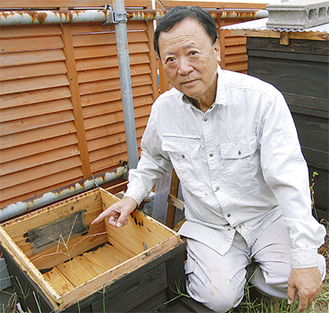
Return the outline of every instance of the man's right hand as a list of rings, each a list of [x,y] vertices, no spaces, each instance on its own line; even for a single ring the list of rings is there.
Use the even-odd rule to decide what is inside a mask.
[[[128,223],[128,219],[127,219],[130,213],[131,213],[135,210],[137,206],[137,202],[133,199],[129,197],[124,197],[124,198],[110,206],[104,211],[95,219],[90,223],[93,224],[97,224],[104,220],[106,218],[108,218],[108,224],[119,228],[127,224]]]

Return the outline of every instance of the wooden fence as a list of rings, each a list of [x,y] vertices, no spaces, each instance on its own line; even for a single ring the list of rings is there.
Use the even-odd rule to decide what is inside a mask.
[[[97,23],[78,24],[38,25],[24,26],[5,26],[1,28],[0,37],[1,42],[0,59],[0,134],[0,209],[8,205],[110,170],[120,166],[120,160],[127,161],[127,157],[114,26]],[[144,131],[153,102],[159,94],[157,62],[153,47],[153,21],[129,21],[127,24],[136,130],[138,146]],[[219,30],[222,53],[221,68],[247,73],[247,57],[244,37],[235,37],[224,31]],[[104,3],[98,0],[81,1],[71,0],[64,1],[26,0],[9,1],[1,0],[0,9],[39,8],[103,7]],[[211,2],[201,2],[204,8],[264,8],[264,5],[230,4]],[[125,1],[126,7],[152,8],[150,1],[138,0]],[[169,7],[190,3],[175,1],[163,1],[157,4],[158,8]],[[216,20],[218,28],[224,25],[241,22],[241,19]],[[169,87],[160,67],[161,92]],[[199,3],[191,2],[194,6]]]

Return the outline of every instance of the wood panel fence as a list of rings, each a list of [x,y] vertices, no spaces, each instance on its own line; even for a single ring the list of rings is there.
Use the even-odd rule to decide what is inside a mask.
[[[8,205],[107,171],[120,166],[120,160],[127,161],[127,154],[114,26],[97,23],[74,24],[15,26],[3,26],[0,32],[1,47],[0,54],[0,150],[0,209]],[[157,62],[153,47],[153,21],[130,21],[127,23],[132,86],[137,139],[138,145],[144,131],[153,102],[159,94]],[[223,30],[219,30],[222,54],[221,68],[247,73],[247,58],[244,37],[235,37]],[[102,7],[104,3],[98,0],[80,1],[70,0],[66,1],[24,0],[11,1],[1,0],[0,9],[41,8]],[[202,2],[202,7],[231,8],[264,8],[264,5],[230,4],[211,2]],[[151,8],[151,1],[125,1],[126,7],[134,7]],[[157,4],[158,8],[169,7],[190,3],[175,1],[163,1]],[[223,25],[241,22],[241,19],[216,20],[219,29]],[[160,68],[161,92],[169,87]],[[192,6],[199,3],[191,1]]]

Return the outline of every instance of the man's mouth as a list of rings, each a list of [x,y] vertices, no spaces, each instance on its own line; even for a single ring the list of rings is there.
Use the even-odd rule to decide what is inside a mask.
[[[196,82],[196,79],[192,79],[194,80],[189,80],[182,83],[182,85],[183,85],[187,86],[192,84]]]

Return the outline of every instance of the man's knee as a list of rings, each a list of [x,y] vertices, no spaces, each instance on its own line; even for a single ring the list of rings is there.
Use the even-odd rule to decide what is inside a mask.
[[[194,278],[190,277],[191,273],[187,283],[187,290],[191,297],[197,301],[202,303],[209,308],[214,311],[219,313],[222,312],[226,312],[235,307],[240,303],[243,297],[244,293],[244,288],[245,280],[244,280],[237,284],[236,282],[234,283],[220,281],[213,283],[208,282],[204,283],[196,282]]]

